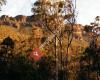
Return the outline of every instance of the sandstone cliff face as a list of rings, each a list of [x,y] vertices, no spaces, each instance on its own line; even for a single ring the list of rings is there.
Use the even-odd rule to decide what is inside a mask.
[[[3,25],[15,27],[15,28],[20,29],[24,27],[30,27],[34,26],[34,22],[33,24],[34,20],[34,17],[33,16],[29,16],[19,15],[15,17],[10,17],[6,15],[4,15],[0,17],[0,25]]]

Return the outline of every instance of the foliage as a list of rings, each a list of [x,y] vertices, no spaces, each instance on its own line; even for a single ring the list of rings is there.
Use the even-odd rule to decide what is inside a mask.
[[[55,80],[55,61],[53,57],[51,56],[44,56],[41,60],[37,62],[31,61],[27,58],[27,56],[21,54],[17,55],[14,55],[13,51],[12,50],[10,54],[9,52],[9,48],[4,48],[4,47],[0,50],[0,54],[3,54],[1,55],[0,56],[0,66],[1,64],[0,69],[0,79],[3,80],[52,80],[50,79]]]
[[[56,76],[55,77],[56,73],[55,68],[56,64],[54,56],[53,57],[50,53],[50,55],[46,55],[42,58],[41,59],[41,60],[37,62],[33,61],[30,61],[27,56],[28,55],[26,55],[22,53],[18,54],[20,53],[15,54],[15,52],[13,48],[4,46],[3,45],[2,43],[0,50],[0,66],[1,64],[0,69],[0,79],[3,80],[55,80]],[[62,73],[66,72],[63,70],[59,70],[59,77],[60,75],[59,80],[63,79],[62,78]]]
[[[15,49],[15,53],[19,53],[22,52],[24,53],[26,51],[30,48],[31,48],[31,45],[29,40],[29,36],[21,33],[16,30],[17,29],[9,26],[2,26],[1,24],[0,29],[0,45],[2,42],[3,44],[3,40],[7,39],[9,37],[10,38],[12,39],[15,45],[14,48]],[[6,40],[6,43],[5,42],[5,40],[4,43],[6,44],[10,44],[12,44],[7,40]],[[10,41],[11,41],[11,40],[10,39]]]
[[[4,45],[11,48],[14,48],[14,42],[10,37],[6,37],[8,38],[5,38],[1,44],[2,45]]]
[[[8,37],[12,38],[15,42],[16,41],[20,42],[25,40],[29,37],[27,35],[19,34],[21,33],[17,32],[16,28],[15,28],[8,26],[4,26],[0,25],[0,42],[4,41],[2,40]]]
[[[85,25],[84,27],[84,31],[87,32],[92,32],[92,31],[94,27],[95,26]]]
[[[91,79],[95,80],[99,79],[100,75],[100,65],[99,67],[100,63],[100,47],[97,47],[96,41],[95,43],[94,40],[89,44],[91,45],[87,48],[85,50],[83,54],[85,56],[80,57],[80,74],[79,75],[81,79],[84,78],[85,78],[85,80]],[[93,76],[95,77],[90,77]],[[92,74],[93,73],[95,74]]]
[[[19,53],[17,53],[17,49],[15,52],[13,48],[3,47],[1,45],[0,52],[0,64],[3,66],[0,66],[0,75],[1,73],[0,78],[2,80],[9,80],[7,79],[13,80],[11,79],[18,80],[55,80],[56,78],[56,66],[55,55],[53,54],[49,54],[54,51],[51,50],[47,52],[47,53],[40,61],[36,62],[28,60],[27,55],[28,54],[30,53],[28,52],[19,51],[21,52]],[[96,50],[98,53],[100,49],[97,47],[94,48],[89,46],[90,47],[85,50],[85,52],[82,48],[83,51],[79,52],[80,53],[84,51],[84,54],[83,53],[82,55],[84,55],[84,56],[79,56],[80,55],[81,55],[81,54],[79,54],[74,56],[75,57],[70,57],[70,59],[67,67],[69,72],[68,72],[67,76],[68,78],[73,80],[74,78],[74,80],[80,77],[82,78],[82,77],[86,79],[88,78],[88,72],[86,71],[85,73],[84,69],[88,70],[87,69],[89,68],[83,63],[85,60],[86,64],[89,60],[90,59],[94,63],[90,65],[89,64],[91,70],[90,71],[94,72],[94,73],[98,71],[99,67],[98,69],[97,60],[98,62],[99,56],[96,54],[95,56],[93,52],[94,51]],[[75,52],[75,46],[80,46],[84,48],[87,46],[83,44],[87,44],[86,42],[82,41],[82,44],[80,41],[76,40],[75,42],[75,39],[72,43],[71,47],[73,47],[73,52]],[[67,70],[63,67],[64,68],[58,68],[58,75],[59,75],[58,79],[60,80],[64,79],[66,71]],[[80,64],[77,62],[79,62],[80,59],[81,67]],[[76,74],[79,69],[81,70]],[[93,43],[91,44],[91,45],[96,46],[92,44],[95,44]],[[3,43],[5,44],[5,39]],[[60,54],[59,57],[61,57]],[[61,63],[59,62],[58,62],[59,64]],[[87,75],[83,75],[86,74],[87,74]],[[9,40],[8,38],[7,40]],[[92,57],[90,58],[88,57]],[[61,64],[63,64],[62,62]],[[60,64],[59,66],[61,66]],[[92,74],[91,72],[90,74]],[[18,54],[15,54],[16,53]]]
[[[75,6],[72,5],[74,5],[72,0],[62,0],[64,1],[60,0],[59,1],[55,0],[56,1],[49,0],[37,0],[34,4],[33,8],[32,9],[32,10],[34,14],[35,16],[36,14],[36,20],[38,20],[37,22],[42,24],[40,25],[44,28],[45,32],[47,29],[48,33],[48,34],[52,34],[54,36],[53,39],[54,40],[53,43],[53,48],[54,52],[53,52],[54,54],[52,55],[55,55],[56,65],[56,80],[57,80],[58,76],[57,77],[59,69],[58,68],[59,63],[57,62],[60,62],[62,60],[63,54],[64,54],[62,48],[63,50],[63,46],[64,47],[62,43],[63,42],[62,38],[63,39],[64,34],[66,34],[66,31],[68,33],[67,38],[68,36],[67,41],[67,43],[65,44],[67,44],[65,48],[67,49],[66,52],[68,55],[68,49],[71,43],[73,35],[73,26],[75,23]],[[67,29],[65,25],[67,25],[65,24],[70,25],[70,30],[64,30]],[[66,59],[64,62],[64,66],[62,65],[63,67],[68,64],[66,62],[65,64]],[[62,58],[60,59],[59,60],[59,55],[62,55],[60,57]],[[67,59],[66,57],[63,58]]]
[[[32,61],[32,62],[28,59],[27,55],[23,55],[23,53],[18,54],[20,53],[15,54],[15,52],[13,48],[9,46],[13,45],[11,44],[10,43],[8,47],[4,46],[9,44],[5,44],[4,42],[5,42],[5,39],[3,43],[4,44],[0,45],[0,66],[1,64],[0,69],[0,79],[3,80],[40,80],[38,79],[43,80],[47,80],[47,79],[51,74],[50,67],[52,67],[51,65],[52,61],[52,57],[45,57],[38,62],[36,62]],[[9,40],[7,37],[6,39],[7,43]]]
[[[1,62],[0,63],[2,66],[0,66],[0,79],[3,80],[33,80],[33,76],[32,73],[34,70],[33,71],[33,67],[31,63],[32,62],[30,62],[23,56],[14,56],[11,58],[9,57],[13,55],[15,53],[13,53],[9,55],[8,54],[8,53],[5,54],[9,56],[8,57],[7,59],[4,55],[3,57],[0,56],[1,59],[4,58],[8,60],[9,58],[10,60],[10,62],[4,60]]]

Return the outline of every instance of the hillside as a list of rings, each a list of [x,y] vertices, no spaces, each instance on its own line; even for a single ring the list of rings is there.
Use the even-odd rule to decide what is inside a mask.
[[[39,22],[40,21],[35,20],[35,16],[34,15],[30,16],[19,15],[14,17],[10,17],[6,15],[4,15],[0,17],[0,25],[3,25],[0,28],[0,41],[1,41],[5,38],[9,36],[15,41],[25,41],[27,39],[30,41],[27,43],[31,45],[31,48],[37,47],[41,47],[39,46],[42,45],[49,36],[52,33],[48,33],[48,31],[44,30],[41,26]],[[85,41],[84,42],[83,33],[83,26],[79,24],[76,24],[73,26],[74,30],[73,40],[71,48],[70,47],[71,52],[68,53],[72,54],[76,54],[78,52],[74,51],[72,50],[79,47],[80,47],[81,44],[83,45],[81,47],[83,48],[87,48],[85,47],[89,44]],[[45,47],[49,48],[46,50],[48,50],[47,53],[51,48],[52,50],[51,46],[52,47],[52,43],[50,47],[48,44],[49,47],[47,47],[45,44],[44,49]],[[67,46],[65,44],[67,40],[64,40],[63,38],[63,43],[64,41],[63,45]],[[66,52],[66,48],[65,50],[66,47],[64,47],[65,51],[63,52]],[[51,42],[53,41],[52,39]]]
[[[23,28],[23,26],[26,27],[30,27],[34,26],[34,22],[35,22],[33,14],[32,16],[31,16],[17,15],[19,16],[14,17],[10,17],[6,15],[2,15],[0,18],[0,25],[2,25],[11,26],[16,28],[19,29]]]
[[[18,42],[23,41],[26,39],[28,39],[28,35],[21,34],[16,30],[17,29],[12,27],[6,26],[4,26],[0,25],[0,42],[1,42],[7,37],[9,37],[13,39],[13,40]]]

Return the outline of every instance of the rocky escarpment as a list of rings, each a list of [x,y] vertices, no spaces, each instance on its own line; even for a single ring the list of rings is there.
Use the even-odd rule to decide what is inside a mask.
[[[6,15],[2,15],[0,18],[0,25],[3,25],[15,27],[15,28],[20,29],[24,27],[30,27],[34,26],[35,22],[35,19],[33,15],[31,16],[17,15],[19,16],[14,17],[10,17]]]
[[[21,32],[25,33],[30,34],[30,33],[32,29],[33,27],[34,29],[34,25],[35,26],[41,27],[41,22],[37,21],[35,17],[37,16],[33,15],[29,16],[19,15],[14,17],[10,17],[6,15],[2,15],[0,18],[0,25],[10,26],[15,28],[19,30]],[[78,24],[76,24],[73,26],[74,30],[74,37],[77,39],[82,39],[83,35],[82,37],[83,33],[83,29],[82,25]]]

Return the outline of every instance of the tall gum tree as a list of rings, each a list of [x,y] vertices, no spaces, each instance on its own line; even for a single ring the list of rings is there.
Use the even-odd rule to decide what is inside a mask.
[[[59,64],[61,65],[60,68],[63,69],[65,68],[65,71],[67,67],[68,57],[68,50],[70,45],[73,38],[73,27],[75,23],[75,13],[76,5],[75,7],[76,3],[76,0],[37,0],[34,4],[32,10],[32,11],[36,17],[35,17],[38,23],[41,23],[42,28],[43,28],[48,31],[48,34],[50,34],[54,35],[54,50],[55,54],[54,52],[56,63],[56,80],[58,80],[58,76],[57,78],[58,74]],[[64,57],[63,54],[63,43],[62,45],[63,41],[63,37],[65,33],[67,35],[66,39],[68,41],[64,44],[66,44],[66,56]],[[65,63],[62,66],[62,61]],[[66,76],[66,72],[64,77],[67,78]],[[59,53],[60,55],[60,61],[59,58]],[[63,56],[64,58],[64,62],[63,60]],[[57,47],[59,46],[60,48]],[[66,67],[64,67],[65,65]]]

